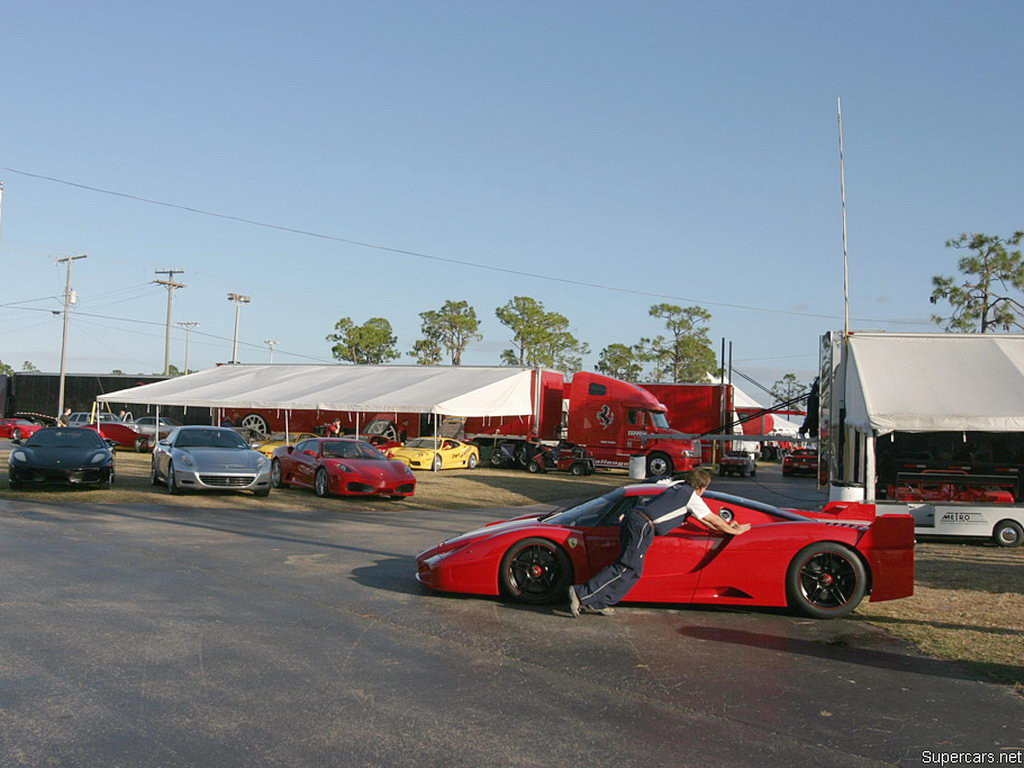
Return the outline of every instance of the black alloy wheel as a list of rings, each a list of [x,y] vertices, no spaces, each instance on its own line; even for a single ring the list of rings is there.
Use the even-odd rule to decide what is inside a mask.
[[[817,618],[836,618],[848,615],[859,605],[866,592],[867,574],[863,564],[857,555],[846,546],[828,542],[820,542],[808,546],[799,552],[790,564],[787,574],[787,593],[790,605],[805,614]]]
[[[519,602],[530,604],[547,604],[563,600],[572,577],[572,565],[568,556],[561,547],[547,539],[539,538],[529,538],[518,542],[507,550],[502,559],[499,575],[503,592]]]

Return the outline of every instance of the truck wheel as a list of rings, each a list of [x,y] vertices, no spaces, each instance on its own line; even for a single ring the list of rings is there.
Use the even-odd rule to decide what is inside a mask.
[[[1019,524],[1012,520],[1002,520],[993,528],[993,538],[996,544],[1002,547],[1020,547],[1024,542],[1024,528]]]
[[[248,428],[264,436],[270,433],[266,420],[258,414],[249,414],[242,419],[239,426]]]
[[[647,476],[664,476],[671,475],[674,469],[672,461],[668,455],[660,452],[655,452],[650,455],[647,460]]]

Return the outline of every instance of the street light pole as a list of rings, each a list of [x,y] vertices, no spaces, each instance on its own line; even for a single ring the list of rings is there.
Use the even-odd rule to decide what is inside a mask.
[[[56,259],[56,263],[66,263],[66,282],[64,296],[62,344],[61,350],[59,380],[58,411],[58,418],[62,418],[64,410],[67,340],[68,340],[69,307],[75,300],[71,287],[71,281],[72,265],[74,260],[87,258],[86,253],[74,256],[68,256]]]
[[[235,303],[235,318],[234,333],[232,345],[232,350],[230,363],[237,363],[237,352],[239,329],[239,325],[240,305],[251,303],[251,297],[234,293],[227,293],[228,300]]]
[[[184,366],[183,373],[187,375],[189,371],[188,363],[190,331],[200,323],[193,321],[177,322],[176,325],[177,325],[185,330],[185,345]]]
[[[264,343],[268,346],[269,350],[269,361],[272,365],[273,362],[274,346],[280,343],[275,340],[265,340]]]

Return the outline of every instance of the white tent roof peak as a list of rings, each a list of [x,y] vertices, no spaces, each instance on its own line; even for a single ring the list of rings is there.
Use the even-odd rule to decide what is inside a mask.
[[[913,432],[936,431],[1024,431],[1024,335],[853,333],[848,337],[849,355],[845,381],[848,425],[882,434],[897,431]]]
[[[271,365],[229,364],[142,386],[100,395],[98,401],[195,407],[431,413],[461,417],[526,415],[532,413],[532,369],[503,367],[446,366],[303,365],[277,364]]]

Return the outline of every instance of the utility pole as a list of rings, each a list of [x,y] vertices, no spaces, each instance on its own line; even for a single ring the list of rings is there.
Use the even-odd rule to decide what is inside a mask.
[[[234,333],[232,345],[232,351],[230,363],[237,363],[237,353],[239,329],[239,319],[240,305],[251,303],[251,297],[234,293],[228,293],[226,298],[230,301],[235,303],[235,318]]]
[[[69,316],[69,308],[77,299],[71,288],[71,281],[72,265],[74,260],[87,258],[87,254],[81,254],[74,256],[68,256],[56,259],[56,263],[66,263],[66,282],[64,295],[62,345],[61,349],[59,383],[58,410],[58,418],[62,417],[65,407],[64,401],[65,393],[66,358]]]
[[[268,346],[269,350],[269,361],[272,365],[273,361],[274,347],[275,346],[280,343],[275,340],[265,340],[264,343]]]
[[[183,373],[188,375],[189,369],[188,364],[190,331],[200,323],[193,321],[177,322],[176,325],[177,325],[185,330],[185,347],[184,366]]]
[[[153,283],[164,285],[167,289],[167,309],[165,325],[165,337],[164,366],[163,375],[169,375],[171,334],[172,302],[173,291],[177,288],[187,287],[182,283],[176,283],[173,279],[175,274],[184,273],[183,268],[172,268],[174,269],[155,270],[155,274],[165,274],[169,277],[165,280],[154,280]]]

